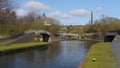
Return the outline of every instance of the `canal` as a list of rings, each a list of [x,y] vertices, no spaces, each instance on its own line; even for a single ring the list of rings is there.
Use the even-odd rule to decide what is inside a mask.
[[[77,68],[78,66],[82,61],[86,55],[91,45],[95,43],[95,42],[78,41],[77,40],[75,41],[65,41],[55,42],[51,45],[49,45],[49,46],[42,49],[40,48],[31,49],[29,50],[16,53],[9,54],[1,56],[0,57],[0,68]]]

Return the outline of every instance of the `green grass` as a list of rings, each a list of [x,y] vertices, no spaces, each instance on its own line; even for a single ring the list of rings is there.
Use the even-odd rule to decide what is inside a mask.
[[[96,44],[92,46],[88,54],[87,55],[86,60],[82,67],[83,68],[115,68],[116,64],[116,63],[113,56],[112,52],[111,43],[99,43],[101,44]],[[96,62],[92,62],[92,58],[96,58]]]
[[[51,44],[47,42],[30,42],[28,43],[16,43],[8,45],[6,45],[0,44],[0,51],[4,51],[17,49],[25,48],[30,47],[39,46],[47,44]]]

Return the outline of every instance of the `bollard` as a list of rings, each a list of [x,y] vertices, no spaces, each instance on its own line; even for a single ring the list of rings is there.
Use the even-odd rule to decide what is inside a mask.
[[[96,60],[96,58],[93,58],[92,61],[95,62]]]

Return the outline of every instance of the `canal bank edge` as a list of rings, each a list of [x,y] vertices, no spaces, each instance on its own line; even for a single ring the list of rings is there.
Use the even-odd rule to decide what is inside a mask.
[[[82,62],[78,67],[78,68],[82,68],[85,63],[86,63],[87,57],[89,53],[90,52],[92,47],[94,46],[92,45],[88,51],[87,55],[85,57]]]
[[[116,62],[114,56],[113,58],[112,49],[112,44],[107,42],[108,43],[99,43],[92,46],[91,47],[88,52],[85,58],[81,64],[80,64],[78,68],[115,68],[116,66]],[[96,60],[94,63],[92,60],[94,57]]]
[[[81,41],[86,41],[97,42],[103,42],[105,40],[99,40],[87,39],[78,39]]]
[[[0,45],[0,53],[9,51],[14,50],[21,49],[34,47],[47,45],[51,45],[51,43],[47,42],[31,42],[27,43],[16,43],[7,45],[1,44]]]

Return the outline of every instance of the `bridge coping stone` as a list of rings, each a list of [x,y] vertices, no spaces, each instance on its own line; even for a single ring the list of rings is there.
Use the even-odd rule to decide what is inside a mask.
[[[33,31],[36,35],[44,33],[44,34],[48,34],[50,36],[51,35],[50,32],[43,30],[27,30],[23,32],[25,33],[23,34],[33,33]]]

